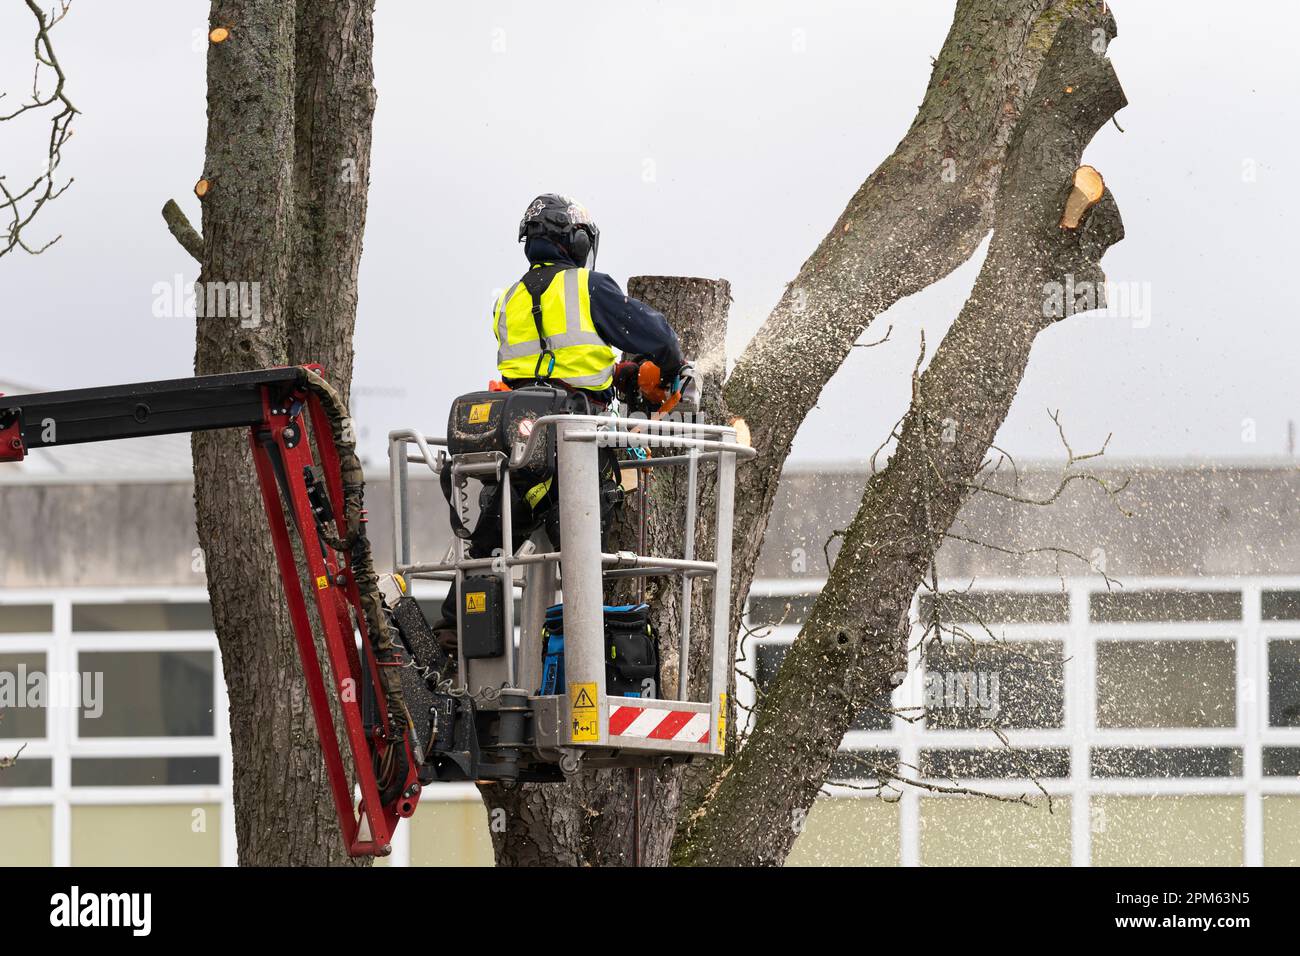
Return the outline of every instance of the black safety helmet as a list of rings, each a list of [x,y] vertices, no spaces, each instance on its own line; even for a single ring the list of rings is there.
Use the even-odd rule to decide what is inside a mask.
[[[521,243],[532,237],[545,237],[564,248],[579,266],[594,267],[598,250],[600,233],[585,206],[570,197],[552,193],[539,196],[530,203],[520,223],[518,239]]]

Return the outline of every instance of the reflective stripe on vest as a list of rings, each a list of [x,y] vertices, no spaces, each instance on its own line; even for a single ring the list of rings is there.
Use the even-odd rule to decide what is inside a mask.
[[[556,360],[550,376],[572,386],[598,390],[610,386],[615,358],[613,349],[598,335],[591,313],[589,289],[589,269],[569,268],[557,273],[541,297],[543,331]],[[498,369],[504,378],[530,379],[535,375],[542,350],[529,296],[520,281],[499,296],[493,314],[494,330],[498,343]]]

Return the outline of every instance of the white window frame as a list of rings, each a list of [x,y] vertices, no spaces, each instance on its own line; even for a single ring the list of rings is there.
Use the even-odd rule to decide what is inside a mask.
[[[1071,750],[1071,777],[1041,781],[1048,793],[1071,799],[1071,863],[1088,866],[1091,853],[1091,797],[1109,795],[1232,795],[1244,797],[1244,863],[1259,866],[1263,859],[1263,795],[1300,795],[1300,778],[1262,776],[1263,746],[1300,746],[1300,728],[1268,727],[1268,642],[1275,639],[1300,640],[1300,621],[1261,621],[1260,603],[1263,590],[1300,590],[1300,577],[1125,579],[1125,589],[1241,590],[1244,616],[1240,622],[1093,624],[1089,618],[1089,595],[1102,589],[1095,578],[1066,580],[1071,619],[1065,623],[996,626],[995,634],[1008,641],[1058,640],[1064,642],[1064,727],[1057,729],[1006,732],[1013,746],[1065,747]],[[72,605],[82,603],[207,602],[206,588],[0,589],[0,604],[41,604],[54,608],[51,633],[0,635],[0,653],[44,653],[48,672],[75,672],[79,651],[211,651],[214,655],[214,735],[202,738],[78,738],[75,709],[49,708],[46,739],[29,742],[24,757],[51,759],[51,787],[0,789],[0,806],[52,806],[52,863],[62,867],[71,863],[71,807],[80,805],[217,804],[221,807],[219,860],[228,867],[236,864],[228,699],[214,632],[72,632]],[[1237,643],[1237,719],[1234,728],[1098,730],[1095,724],[1095,640],[1108,638],[1121,640],[1230,639]],[[1243,774],[1236,778],[1091,779],[1090,749],[1099,746],[1223,746],[1243,749]],[[218,756],[221,782],[217,786],[71,787],[71,760],[75,757]],[[904,763],[917,766],[922,748],[989,746],[989,733],[976,730],[935,730],[895,717],[891,730],[848,732],[842,748],[895,749]],[[900,863],[913,866],[920,863],[920,799],[950,799],[906,786],[899,801]],[[925,680],[919,666],[918,633],[914,630],[907,679],[894,693],[894,707],[920,706]],[[813,578],[759,580],[752,589],[752,596],[790,596],[817,592],[826,581]],[[977,591],[1061,591],[1060,578],[996,579],[977,580]],[[473,783],[433,785],[422,794],[423,801],[478,801]],[[1036,788],[1025,779],[971,780],[970,786],[995,794],[1036,793]],[[390,866],[410,864],[409,822],[396,828]],[[752,708],[755,690],[747,675],[738,675],[737,697]],[[443,589],[417,583],[417,596],[426,601],[440,599]],[[783,626],[763,640],[790,640],[798,634],[799,626]],[[830,796],[868,798],[853,788],[827,786]],[[752,672],[753,657],[742,666]]]
[[[1064,587],[1070,598],[1068,622],[990,626],[1001,641],[1059,640],[1064,643],[1064,723],[1060,729],[1006,731],[1010,743],[1017,747],[1065,747],[1071,751],[1071,776],[1039,781],[1050,795],[1070,798],[1072,865],[1090,865],[1092,835],[1091,802],[1093,796],[1172,795],[1226,795],[1243,797],[1244,864],[1255,866],[1263,864],[1263,795],[1300,795],[1300,777],[1264,777],[1262,763],[1263,746],[1300,746],[1300,728],[1268,727],[1268,641],[1276,639],[1300,639],[1300,621],[1263,622],[1259,611],[1263,590],[1300,590],[1300,576],[1271,577],[1168,577],[1124,578],[1124,590],[1241,591],[1243,613],[1241,621],[1133,623],[1093,623],[1090,619],[1090,595],[1106,588],[1097,578],[1066,578]],[[1101,640],[1231,640],[1236,652],[1236,721],[1231,728],[1133,729],[1099,729],[1096,724],[1096,641]],[[1090,750],[1109,746],[1146,747],[1233,747],[1243,752],[1242,776],[1231,778],[1091,778]],[[920,750],[935,748],[1001,748],[986,730],[934,730],[896,716],[890,730],[848,732],[840,748],[897,750],[902,763],[918,767]],[[954,798],[905,786],[899,801],[900,864],[920,865],[920,800]],[[919,707],[924,699],[924,675],[920,666],[919,628],[912,628],[907,677],[893,695],[894,708]],[[979,578],[973,591],[1061,592],[1060,578]],[[751,596],[792,596],[819,592],[826,582],[824,578],[758,580],[751,589]],[[1025,779],[970,779],[961,781],[974,789],[1001,795],[1039,794],[1037,787]],[[756,689],[746,676],[738,676],[737,699],[752,708]],[[828,796],[874,799],[853,788],[829,785],[823,790]],[[772,627],[768,641],[787,641],[798,635],[800,626]],[[988,642],[988,636],[971,629],[975,640]],[[742,668],[753,670],[752,653]]]
[[[0,634],[0,653],[44,653],[47,673],[57,674],[79,672],[78,657],[81,651],[211,651],[214,660],[213,735],[205,737],[80,738],[77,707],[47,707],[45,740],[29,742],[22,757],[51,759],[51,787],[0,788],[0,806],[48,806],[52,808],[51,862],[58,867],[72,864],[71,819],[73,806],[108,805],[183,805],[216,804],[220,806],[219,852],[221,865],[235,865],[237,860],[232,794],[232,774],[227,695],[214,631],[73,632],[72,609],[76,603],[115,604],[133,602],[206,603],[209,597],[204,587],[179,588],[0,589],[0,604],[39,604],[53,607],[53,625],[51,633]],[[217,785],[75,787],[71,786],[71,761],[81,757],[154,757],[158,756],[191,756],[218,757],[220,777]],[[6,739],[15,749],[23,742]]]

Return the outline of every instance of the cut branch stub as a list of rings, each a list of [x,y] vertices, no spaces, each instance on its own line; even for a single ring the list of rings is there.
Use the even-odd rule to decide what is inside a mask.
[[[1101,198],[1106,190],[1103,176],[1091,165],[1081,165],[1075,170],[1072,188],[1068,197],[1059,226],[1064,229],[1076,229],[1085,215]]]
[[[187,252],[197,261],[202,262],[203,256],[203,239],[193,226],[175,201],[169,199],[165,204],[162,210],[162,215],[170,232]]]

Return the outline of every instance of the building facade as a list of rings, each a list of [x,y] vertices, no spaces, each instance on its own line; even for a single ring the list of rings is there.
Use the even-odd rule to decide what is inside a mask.
[[[1292,462],[1253,466],[1135,465],[1099,473],[1118,496],[1093,481],[1072,481],[1046,506],[1061,478],[1052,468],[1030,468],[972,499],[940,554],[938,591],[917,597],[909,664],[890,703],[860,715],[844,742],[828,788],[798,829],[792,864],[1300,864],[1300,536],[1295,531],[1300,474]],[[0,863],[73,865],[111,863],[215,865],[235,863],[228,706],[204,587],[206,566],[195,537],[186,442],[159,438],[100,448],[90,463],[71,448],[0,471],[0,758],[22,753],[0,776]],[[738,701],[750,706],[776,669],[827,574],[826,563],[861,494],[866,473],[848,468],[792,469],[782,484],[749,606],[739,668]],[[412,822],[401,827],[388,865],[491,864],[486,815],[472,785],[429,787]],[[441,493],[433,482],[416,482],[416,526],[427,528],[427,557],[439,558],[449,542]],[[372,535],[381,563],[389,550],[385,481],[368,485]]]

